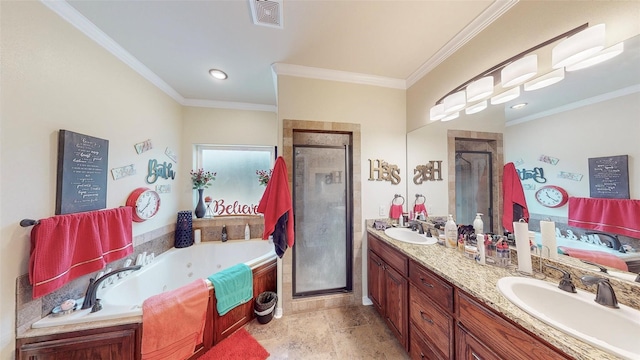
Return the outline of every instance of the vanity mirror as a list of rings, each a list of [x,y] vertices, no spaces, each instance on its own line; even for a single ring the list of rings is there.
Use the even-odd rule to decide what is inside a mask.
[[[446,177],[444,182],[407,183],[407,194],[421,193],[426,196],[430,215],[445,216],[449,213],[455,214],[460,206],[467,206],[457,196],[454,183],[445,180],[457,177],[456,170],[461,160],[473,161],[464,154],[456,157],[461,151],[456,139],[464,139],[469,142],[480,141],[488,137],[494,137],[493,152],[504,157],[497,167],[501,170],[503,164],[513,162],[517,169],[525,169],[537,174],[521,180],[524,188],[532,226],[542,219],[551,218],[559,224],[567,222],[567,206],[547,207],[535,200],[535,193],[543,187],[551,185],[563,188],[569,196],[589,197],[589,182],[588,159],[606,156],[628,155],[631,199],[640,199],[640,182],[637,175],[640,170],[640,148],[637,144],[640,131],[640,34],[624,41],[624,51],[621,55],[592,67],[576,71],[566,72],[564,80],[551,86],[533,91],[523,91],[520,97],[499,105],[491,105],[484,111],[470,115],[462,113],[459,118],[448,122],[437,121],[407,133],[407,178],[411,179],[416,166],[430,160],[442,159]],[[490,214],[477,208],[478,212],[484,213],[485,229],[497,232],[501,231],[501,208],[501,204],[489,208]],[[627,253],[624,258],[640,264],[640,240],[636,244],[638,254]],[[501,197],[501,183],[489,187],[495,197]],[[487,217],[493,215],[494,222],[491,229],[487,229]],[[527,104],[522,108],[517,104]]]

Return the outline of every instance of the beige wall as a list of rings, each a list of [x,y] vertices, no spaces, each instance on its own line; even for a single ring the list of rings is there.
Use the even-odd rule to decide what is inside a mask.
[[[195,144],[240,145],[253,145],[274,146],[278,145],[278,129],[276,113],[272,112],[192,107],[183,107],[183,115],[181,146],[181,154],[186,154],[179,166],[181,173],[186,174],[195,167],[192,154]],[[180,189],[176,189],[180,196],[180,209],[192,209],[195,205],[195,192],[187,180]]]
[[[40,3],[35,1],[10,2],[1,1],[1,77],[0,210],[1,231],[0,236],[0,331],[0,359],[13,359],[15,324],[15,278],[27,272],[30,228],[21,228],[18,224],[23,217],[37,219],[52,216],[55,210],[56,183],[57,135],[59,129],[65,129],[109,140],[109,169],[132,164],[137,167],[137,175],[115,181],[108,175],[107,208],[122,206],[129,193],[136,187],[147,186],[145,179],[148,160],[171,161],[163,154],[166,147],[172,148],[181,156],[185,156],[180,147],[181,125],[181,106]],[[178,206],[178,190],[186,180],[178,174],[175,180],[161,181],[173,186],[174,192],[162,195],[162,205],[157,217],[144,223],[133,225],[134,236],[174,223]],[[133,145],[147,139],[152,139],[155,148],[138,156]]]
[[[525,50],[585,23],[594,24],[605,23],[607,32],[607,44],[612,45],[640,33],[640,1],[521,1],[449,58],[421,79],[407,90],[407,130],[411,131],[429,123],[429,109],[438,100],[454,88],[495,65]],[[475,119],[484,121],[487,117],[481,113],[473,115]],[[458,126],[454,120],[449,123],[452,128]]]

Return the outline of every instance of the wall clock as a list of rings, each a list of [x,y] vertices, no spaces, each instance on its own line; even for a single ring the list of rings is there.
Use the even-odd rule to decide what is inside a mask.
[[[569,197],[567,192],[562,188],[558,186],[552,185],[542,186],[535,194],[535,199],[542,205],[546,207],[552,208],[556,208],[560,207],[564,205],[568,202]]]
[[[134,190],[128,197],[125,205],[133,207],[132,218],[134,222],[142,222],[151,218],[157,214],[160,206],[160,197],[157,192],[145,187],[141,187]]]

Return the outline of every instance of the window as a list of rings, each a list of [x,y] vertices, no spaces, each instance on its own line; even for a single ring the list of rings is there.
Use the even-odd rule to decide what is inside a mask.
[[[239,146],[207,145],[201,144],[195,146],[195,158],[196,168],[202,168],[206,171],[216,172],[215,179],[208,188],[204,190],[204,195],[213,198],[210,206],[215,216],[228,215],[255,215],[257,207],[265,189],[265,185],[260,185],[256,171],[272,169],[276,154],[276,148],[272,146]],[[194,193],[194,207],[197,198]]]

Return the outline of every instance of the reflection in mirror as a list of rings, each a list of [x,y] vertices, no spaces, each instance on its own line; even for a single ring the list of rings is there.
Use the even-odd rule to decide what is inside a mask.
[[[640,35],[625,41],[623,54],[600,64],[577,71],[566,72],[564,80],[548,87],[533,91],[523,91],[521,97],[504,104],[504,111],[496,111],[497,105],[490,105],[488,110],[472,115],[461,114],[460,118],[446,123],[434,122],[407,134],[407,167],[410,171],[427,156],[449,159],[445,167],[455,167],[455,159],[446,152],[448,148],[455,152],[453,144],[445,142],[448,128],[462,132],[482,131],[482,124],[493,124],[491,131],[496,128],[495,121],[502,118],[504,139],[504,163],[513,162],[518,170],[538,172],[539,176],[526,178],[522,181],[531,218],[530,229],[539,232],[539,221],[549,218],[556,222],[559,240],[569,247],[599,251],[615,256],[627,263],[629,271],[624,278],[631,281],[640,270],[640,239],[618,235],[620,241],[629,251],[622,253],[609,247],[608,241],[596,235],[586,235],[587,230],[567,226],[568,218],[567,204],[553,209],[535,200],[535,193],[544,185],[554,185],[563,188],[572,197],[590,197],[588,159],[605,156],[628,155],[631,199],[640,197],[640,182],[637,175],[640,168],[640,148],[637,144],[640,131]],[[409,183],[407,193],[425,193],[434,209],[433,215],[446,215],[449,201],[453,197],[450,191],[455,185],[440,187],[436,184],[416,185]],[[528,104],[518,109],[513,106],[519,103]],[[610,273],[619,272],[608,267]],[[581,263],[586,268],[592,265]]]
[[[204,196],[210,196],[212,200],[210,206],[215,216],[228,215],[255,215],[257,206],[264,192],[265,186],[260,183],[257,171],[269,171],[272,167],[275,160],[276,151],[274,146],[240,146],[208,145],[200,144],[195,147],[195,159],[196,168],[216,173],[216,178],[209,188],[205,189]],[[194,207],[197,200],[194,196]]]

